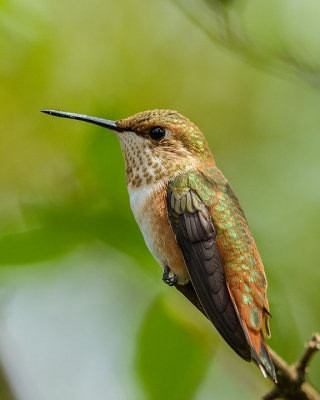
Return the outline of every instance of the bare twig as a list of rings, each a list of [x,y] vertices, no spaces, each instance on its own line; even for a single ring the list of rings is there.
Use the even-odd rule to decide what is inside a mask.
[[[320,334],[316,333],[314,333],[306,347],[305,351],[302,356],[301,358],[295,366],[298,381],[302,383],[305,381],[305,377],[308,363],[315,352],[320,350]]]
[[[306,374],[310,360],[314,353],[320,350],[320,334],[314,333],[307,344],[304,353],[298,362],[290,366],[275,352],[270,348],[270,352],[277,374],[278,382],[271,391],[266,394],[263,398],[263,400],[269,400],[282,398],[296,400],[320,400],[320,395],[306,380]]]

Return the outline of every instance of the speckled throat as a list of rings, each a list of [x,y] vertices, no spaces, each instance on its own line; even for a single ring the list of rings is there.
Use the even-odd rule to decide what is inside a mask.
[[[162,180],[167,181],[181,173],[191,169],[196,168],[197,162],[196,158],[194,157],[178,143],[173,149],[161,147],[149,140],[132,132],[129,131],[117,133],[125,160],[126,174],[127,184],[130,189],[138,188],[145,185],[155,184]]]

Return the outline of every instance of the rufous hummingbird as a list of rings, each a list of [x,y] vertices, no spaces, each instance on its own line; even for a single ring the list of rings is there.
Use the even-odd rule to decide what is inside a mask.
[[[113,131],[119,138],[125,161],[127,184],[132,211],[141,230],[148,248],[163,270],[163,281],[171,286],[175,286],[197,307],[204,313],[235,352],[247,361],[255,360],[265,377],[269,375],[276,382],[276,373],[265,340],[265,336],[270,337],[269,321],[270,313],[266,293],[267,283],[261,259],[243,211],[237,198],[228,182],[216,165],[204,136],[195,124],[175,111],[169,110],[157,110],[142,112],[125,119],[114,121],[72,113],[50,110],[43,110],[46,114],[85,121],[99,125]]]

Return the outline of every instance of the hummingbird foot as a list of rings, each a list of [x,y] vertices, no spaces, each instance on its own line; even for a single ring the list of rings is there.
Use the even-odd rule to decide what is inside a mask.
[[[165,266],[162,279],[164,282],[170,286],[176,286],[178,279],[174,272],[167,266]]]

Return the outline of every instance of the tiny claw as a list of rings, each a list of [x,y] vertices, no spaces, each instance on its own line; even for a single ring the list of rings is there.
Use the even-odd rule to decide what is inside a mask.
[[[162,279],[164,282],[165,283],[170,286],[174,286],[176,285],[178,280],[177,276],[173,273],[168,266],[165,266]],[[170,273],[172,273],[171,277],[170,274]]]

